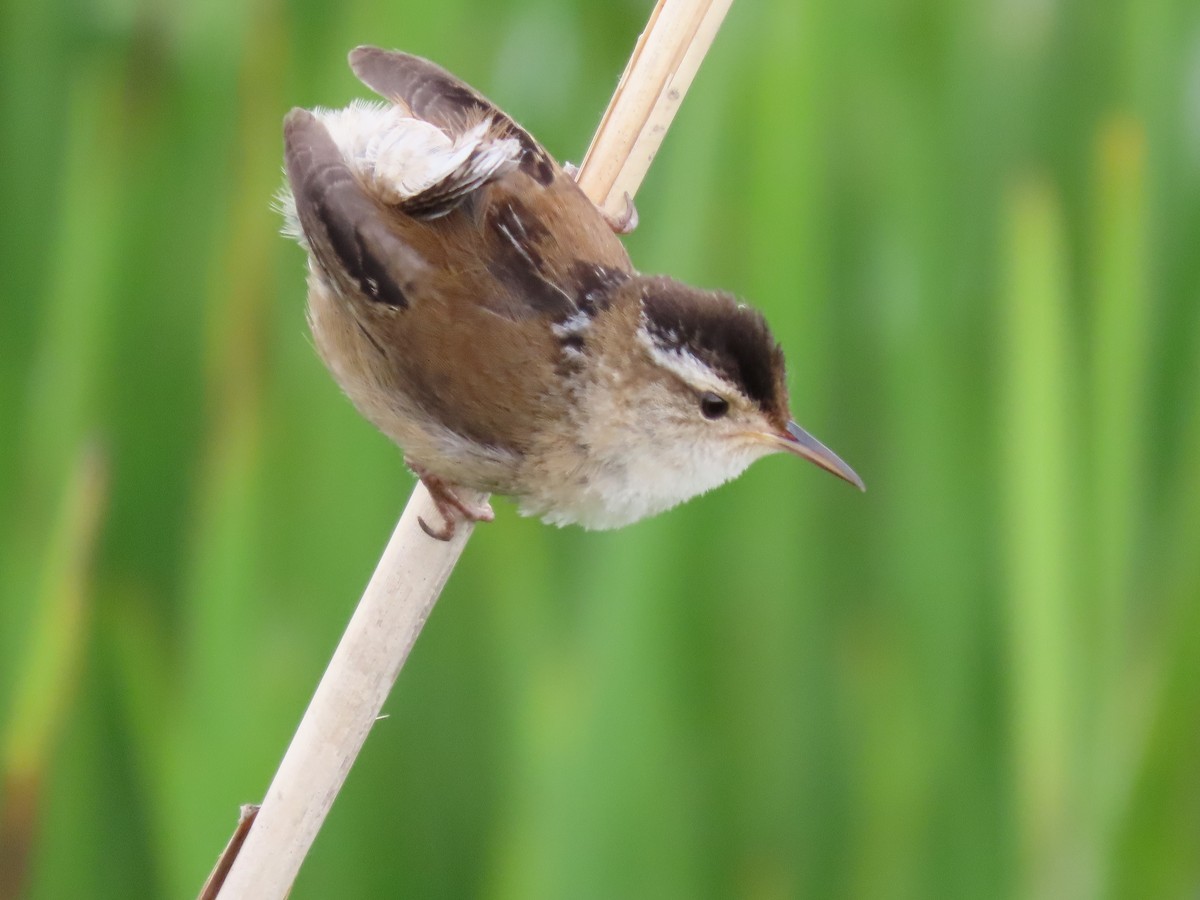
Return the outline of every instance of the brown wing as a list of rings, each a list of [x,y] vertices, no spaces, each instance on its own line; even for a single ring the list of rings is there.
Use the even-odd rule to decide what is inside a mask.
[[[497,139],[514,138],[522,149],[518,165],[466,184],[463,179],[451,178],[401,206],[402,211],[423,221],[419,225],[398,216],[395,227],[402,232],[428,226],[428,232],[412,237],[424,247],[440,244],[439,264],[455,269],[469,282],[478,280],[479,301],[504,317],[518,320],[542,316],[558,322],[601,302],[606,293],[633,271],[626,252],[607,223],[556,161],[518,123],[471,87],[433,62],[409,54],[364,46],[351,51],[348,63],[364,85],[455,137],[487,118],[493,122]],[[428,221],[446,215],[444,223]]]
[[[603,303],[604,296],[632,271],[624,248],[592,205],[565,173],[544,187],[515,170],[476,190],[470,209],[458,209],[434,222],[414,217],[379,202],[362,186],[319,118],[297,108],[286,117],[284,130],[286,166],[304,236],[322,270],[344,296],[356,294],[399,310],[433,290],[454,295],[516,322],[540,316],[557,323]]]
[[[549,327],[527,330],[515,316],[496,315],[487,301],[507,293],[503,284],[487,283],[486,260],[469,252],[470,238],[454,225],[458,214],[431,222],[418,221],[379,202],[365,190],[346,163],[324,124],[308,111],[297,109],[287,115],[284,128],[286,168],[305,242],[321,275],[336,297],[315,335],[318,347],[346,391],[380,428],[394,435],[393,422],[370,399],[378,396],[395,397],[398,418],[414,415],[402,410],[418,406],[427,418],[477,442],[518,450],[527,436],[519,426],[537,414],[541,388],[553,367],[554,339]]]
[[[523,129],[466,85],[430,62],[404,54],[361,48],[350,55],[352,65],[365,84],[454,136],[491,116],[503,136],[516,139],[521,148],[520,162],[456,195],[454,204],[436,216],[413,214],[374,195],[360,173],[353,172],[319,117],[294,109],[285,122],[286,166],[305,238],[321,271],[341,296],[357,333],[381,356],[378,377],[411,394],[436,419],[461,434],[518,447],[524,436],[510,428],[544,413],[545,390],[562,379],[553,373],[578,360],[584,338],[579,316],[597,313],[633,271],[621,242],[571,178]]]
[[[513,138],[522,151],[515,169],[506,168],[469,184],[453,177],[402,206],[400,210],[422,221],[418,223],[397,216],[395,227],[440,257],[436,264],[454,268],[466,282],[478,281],[479,301],[504,317],[518,320],[541,316],[561,322],[594,302],[632,270],[626,252],[605,221],[562,168],[523,128],[473,88],[432,62],[413,55],[364,46],[351,51],[348,62],[361,81],[383,97],[456,137],[485,119],[491,119],[497,139]],[[428,229],[420,235],[412,234],[415,228]],[[445,221],[429,221],[445,215]]]

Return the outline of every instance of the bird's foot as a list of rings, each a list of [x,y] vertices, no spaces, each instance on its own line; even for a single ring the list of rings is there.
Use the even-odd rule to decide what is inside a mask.
[[[626,192],[624,196],[624,208],[621,213],[613,213],[597,203],[597,209],[613,231],[619,234],[629,234],[637,227],[639,220],[638,212],[631,196]],[[563,170],[571,179],[577,182],[580,171],[579,167],[568,162],[563,164]]]
[[[480,522],[491,522],[494,518],[494,513],[489,503],[485,502],[480,505],[474,505],[464,502],[455,492],[455,487],[443,479],[406,459],[407,466],[417,475],[428,491],[435,503],[443,521],[440,528],[434,529],[422,518],[417,518],[421,528],[432,538],[443,541],[450,541],[455,535],[459,521]]]
[[[625,191],[624,198],[624,207],[621,213],[615,214],[602,207],[598,206],[599,210],[612,230],[618,234],[628,234],[635,230],[639,222],[639,216],[633,200],[629,193]]]

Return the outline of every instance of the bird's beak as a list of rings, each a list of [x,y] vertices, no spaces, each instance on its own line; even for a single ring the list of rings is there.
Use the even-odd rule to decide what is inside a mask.
[[[788,422],[785,433],[771,435],[772,440],[779,448],[808,460],[820,467],[855,486],[865,492],[865,484],[853,469],[842,460],[832,451],[794,422]]]

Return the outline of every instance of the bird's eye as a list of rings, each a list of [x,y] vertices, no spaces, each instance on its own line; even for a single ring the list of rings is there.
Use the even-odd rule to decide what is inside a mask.
[[[710,420],[718,419],[725,415],[728,411],[729,407],[728,401],[713,392],[704,392],[700,397],[700,408],[703,416]]]

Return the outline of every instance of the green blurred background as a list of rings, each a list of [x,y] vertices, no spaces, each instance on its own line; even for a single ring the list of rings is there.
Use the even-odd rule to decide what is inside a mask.
[[[628,241],[639,267],[734,290],[764,308],[788,352],[795,414],[866,477],[866,496],[798,461],[774,457],[711,496],[618,533],[559,530],[520,518],[501,500],[496,524],[478,529],[301,873],[294,898],[1184,898],[1200,893],[1200,24],[1196,0],[743,0],[734,6],[638,199],[643,225]],[[367,93],[346,70],[345,51],[365,41],[428,55],[479,86],[565,159],[579,160],[651,5],[649,0],[446,0],[423,2],[4,0],[0,31],[0,895],[39,898],[193,897],[234,825],[238,804],[260,798],[412,485],[396,450],[356,415],[318,363],[304,328],[303,253],[277,235],[282,116],[291,105],[339,105]]]

